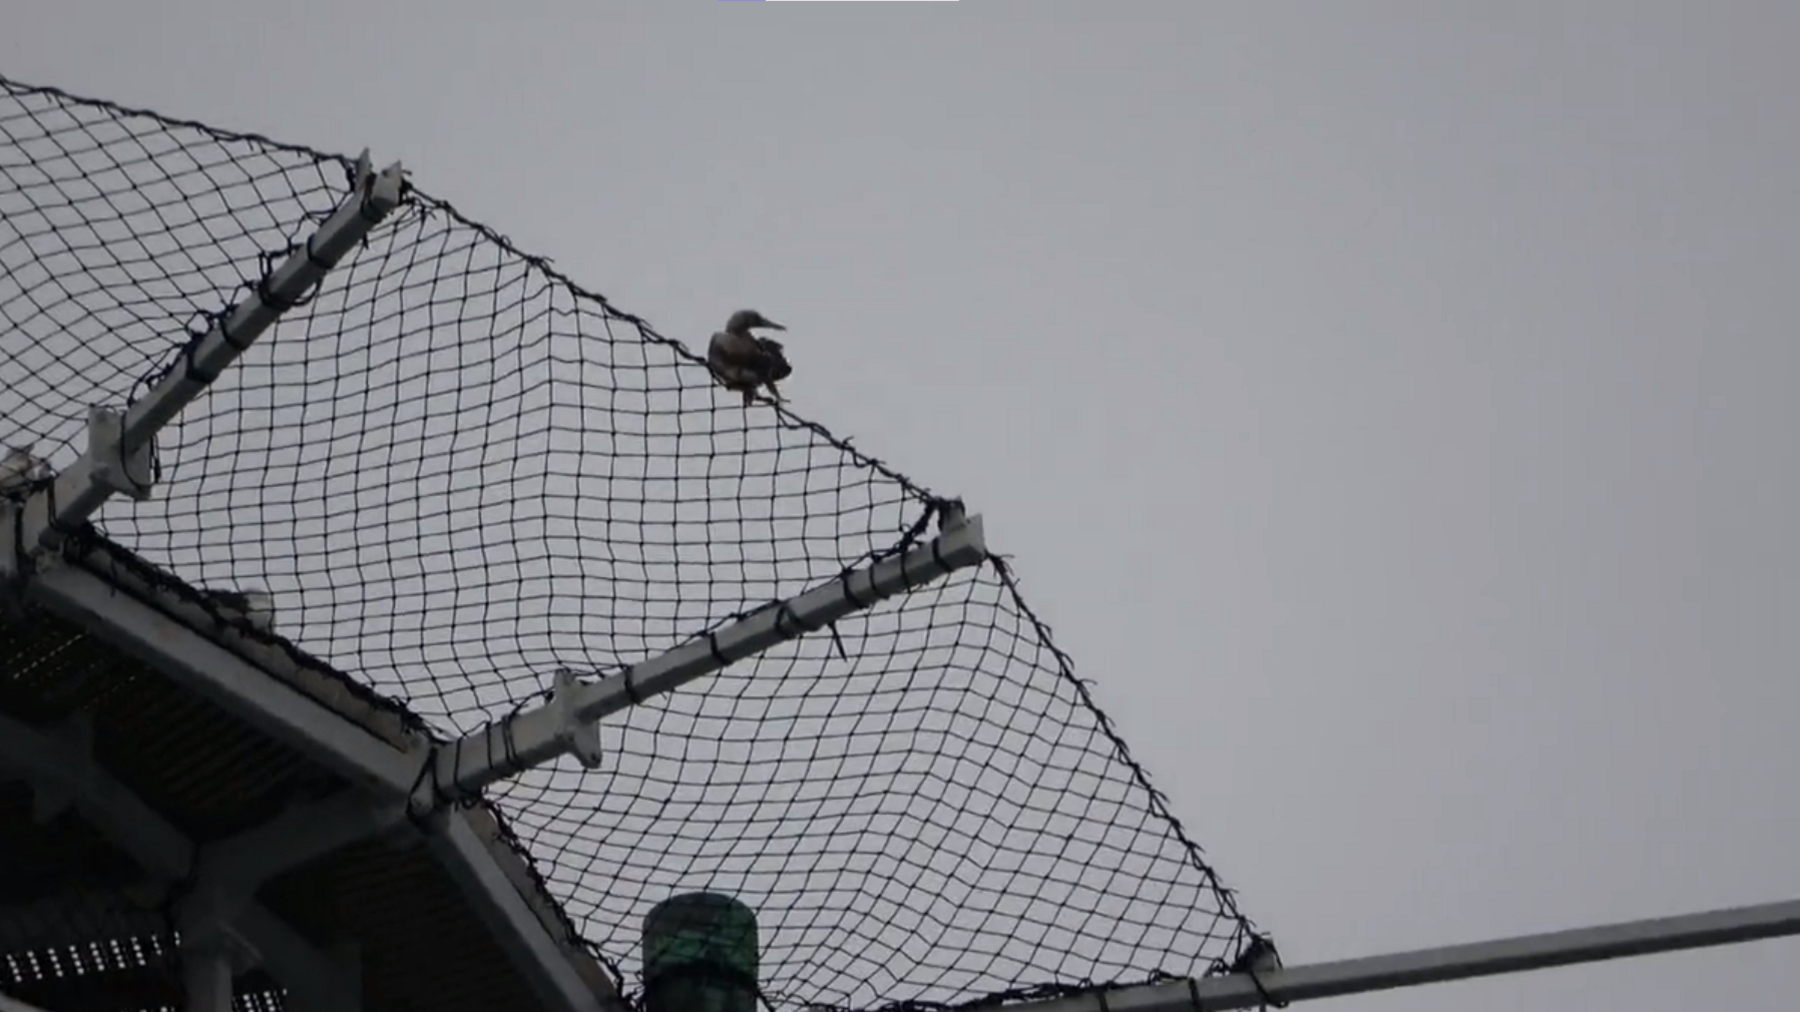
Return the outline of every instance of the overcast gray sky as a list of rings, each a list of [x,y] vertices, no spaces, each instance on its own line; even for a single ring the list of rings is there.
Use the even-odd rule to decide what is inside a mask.
[[[158,3],[9,0],[0,63],[8,76],[334,150],[404,158],[421,184],[692,347],[742,304],[790,324],[793,407],[988,515],[990,543],[1015,557],[1027,592],[1250,912],[1295,963],[1800,895],[1800,812],[1794,804],[1800,569],[1794,284],[1800,205],[1800,7],[1775,3],[1182,3],[1008,3],[756,12],[709,3]],[[1336,1002],[1335,1008],[1500,1010],[1548,1002],[1667,1012],[1709,1006],[1786,1012],[1800,986],[1796,942],[1777,942]]]

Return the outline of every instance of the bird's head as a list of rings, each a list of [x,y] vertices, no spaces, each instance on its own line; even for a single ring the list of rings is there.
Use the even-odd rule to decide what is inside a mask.
[[[744,309],[734,313],[727,322],[726,329],[728,333],[748,335],[752,328],[762,328],[780,331],[785,331],[785,327],[765,317],[754,309]]]

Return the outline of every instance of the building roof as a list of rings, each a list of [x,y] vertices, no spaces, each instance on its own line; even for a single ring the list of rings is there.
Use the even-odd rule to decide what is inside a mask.
[[[76,560],[56,564],[112,590],[111,615],[83,615],[64,598],[38,593],[44,576],[29,576],[0,618],[0,733],[13,744],[0,747],[0,992],[51,1010],[142,1010],[176,1003],[181,990],[174,913],[196,876],[173,874],[185,839],[191,869],[259,826],[363,795],[363,789],[297,741],[284,741],[180,677],[170,677],[173,657],[201,640],[231,649],[274,690],[292,690],[329,716],[401,752],[430,747],[425,725],[396,701],[384,699],[287,643],[260,642],[218,620],[197,591],[91,532]],[[318,952],[348,957],[366,1009],[563,1011],[584,996],[593,1010],[620,1007],[615,980],[577,935],[494,808],[478,804],[449,810],[424,827],[400,818],[382,832],[333,847],[265,879],[255,893],[257,915],[273,918]],[[265,967],[245,967],[236,978],[240,1009],[282,1008],[277,982]],[[118,618],[161,622],[164,650],[145,650],[118,635]],[[547,984],[532,952],[562,959],[556,974],[579,981],[585,996]],[[142,824],[121,822],[119,790],[144,807]],[[528,909],[537,924],[504,923],[508,907]],[[461,850],[440,843],[446,835],[479,842]],[[531,947],[517,937],[534,929],[543,935]]]

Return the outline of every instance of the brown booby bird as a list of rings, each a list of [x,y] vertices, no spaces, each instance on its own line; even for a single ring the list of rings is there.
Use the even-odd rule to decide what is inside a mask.
[[[709,367],[718,380],[726,389],[742,393],[746,407],[752,402],[758,387],[767,387],[771,398],[777,402],[783,400],[775,384],[793,373],[782,344],[774,339],[753,334],[754,327],[785,332],[785,327],[762,316],[758,311],[745,309],[732,314],[722,331],[715,332],[710,339],[707,359]]]

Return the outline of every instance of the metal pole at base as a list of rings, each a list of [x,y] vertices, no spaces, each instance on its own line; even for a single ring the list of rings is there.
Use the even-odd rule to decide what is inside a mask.
[[[716,893],[696,892],[675,896],[654,907],[645,917],[642,934],[645,1012],[757,1012],[759,945],[754,911],[731,896]]]
[[[1222,1012],[1367,993],[1783,937],[1800,936],[1800,900],[1611,924],[1271,970],[1255,974],[1237,973],[1155,983],[1008,1005],[1005,1012]],[[976,1012],[999,1012],[999,1006],[984,1006]]]

